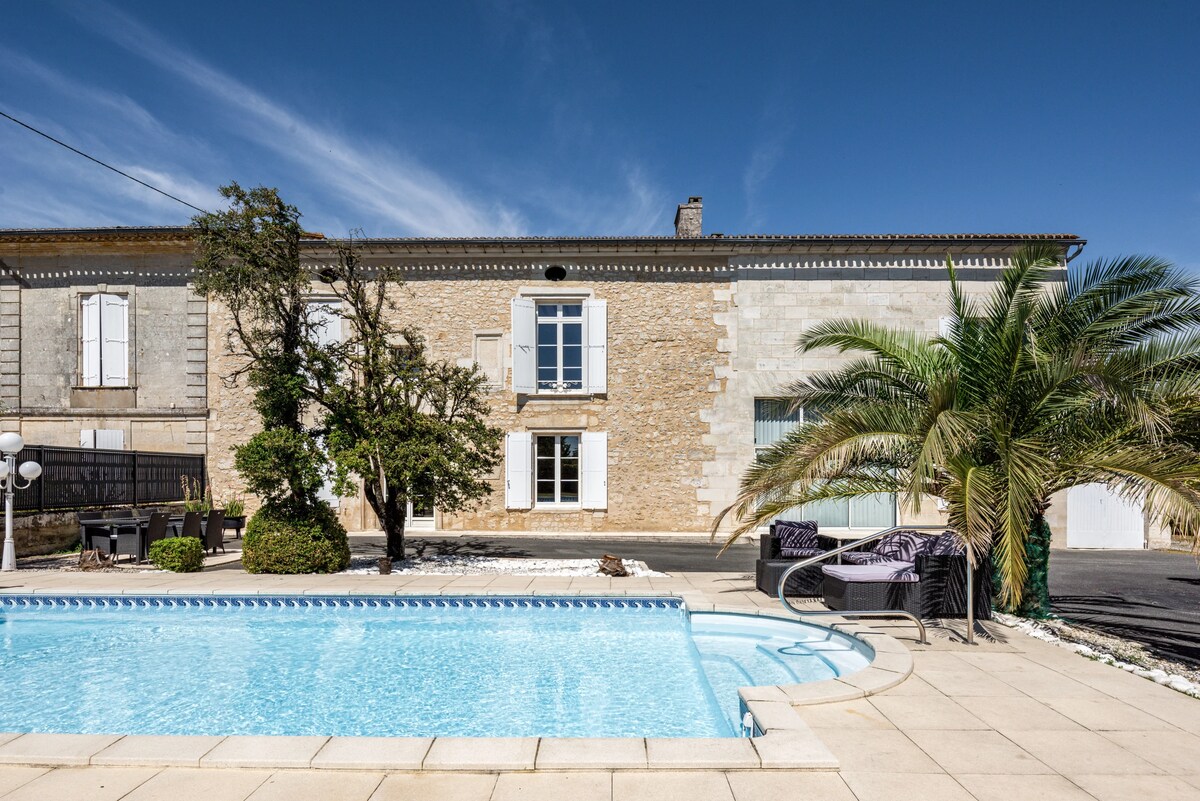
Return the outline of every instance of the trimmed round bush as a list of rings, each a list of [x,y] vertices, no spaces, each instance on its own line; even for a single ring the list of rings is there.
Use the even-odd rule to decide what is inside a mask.
[[[350,551],[347,533],[329,504],[321,503],[302,511],[265,506],[253,515],[247,524],[243,545],[242,565],[247,572],[279,574],[329,573],[343,571],[350,563]]]
[[[186,537],[175,537],[158,540],[151,544],[149,554],[150,561],[161,569],[182,573],[202,571],[205,554],[200,540],[195,537]]]

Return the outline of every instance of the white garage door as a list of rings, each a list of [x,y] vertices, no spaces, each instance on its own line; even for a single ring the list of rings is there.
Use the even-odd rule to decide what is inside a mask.
[[[1088,484],[1071,488],[1067,495],[1067,547],[1072,548],[1117,549],[1141,549],[1145,547],[1145,541],[1142,504],[1126,501],[1101,484]]]

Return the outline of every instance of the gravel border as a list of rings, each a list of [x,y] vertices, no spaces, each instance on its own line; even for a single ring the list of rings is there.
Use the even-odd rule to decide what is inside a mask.
[[[1113,666],[1195,698],[1200,698],[1200,671],[1177,662],[1156,657],[1141,644],[1104,634],[1057,619],[1037,621],[1001,613],[993,612],[993,620],[1035,638],[1075,652],[1085,657]]]

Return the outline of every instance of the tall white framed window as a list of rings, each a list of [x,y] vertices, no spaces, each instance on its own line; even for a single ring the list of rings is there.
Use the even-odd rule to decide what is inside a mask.
[[[879,493],[868,496],[812,503],[781,515],[785,519],[797,518],[815,520],[821,528],[858,528],[878,530],[896,525],[896,499],[894,494]],[[819,413],[801,408],[792,409],[788,400],[777,398],[756,398],[754,402],[754,433],[756,455],[780,441],[802,423],[819,421]]]
[[[81,296],[81,310],[80,319],[81,385],[87,387],[129,387],[129,334],[128,297],[109,293],[96,293]]]
[[[535,435],[534,442],[535,506],[564,505],[580,504],[580,438],[578,434]]]
[[[607,303],[603,301],[581,298],[535,298],[520,297],[512,299],[512,354],[513,390],[519,394],[551,396],[607,393]]]
[[[583,391],[583,303],[557,302],[538,302],[536,308],[536,338],[537,346],[536,365],[537,369],[536,386],[538,393],[575,393]]]

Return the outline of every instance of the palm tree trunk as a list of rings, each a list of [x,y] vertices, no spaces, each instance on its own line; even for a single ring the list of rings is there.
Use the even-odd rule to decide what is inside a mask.
[[[1017,614],[1028,618],[1042,619],[1050,616],[1051,610],[1049,587],[1049,566],[1051,535],[1051,529],[1046,519],[1044,506],[1040,506],[1032,517],[1025,545],[1027,572],[1020,605]]]

